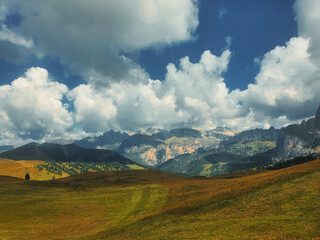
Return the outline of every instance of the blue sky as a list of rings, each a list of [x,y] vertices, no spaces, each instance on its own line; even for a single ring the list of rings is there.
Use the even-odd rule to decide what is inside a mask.
[[[0,5],[0,101],[0,142],[7,143],[50,139],[58,137],[76,138],[113,129],[124,131],[135,131],[142,128],[155,127],[163,128],[190,127],[209,129],[219,126],[226,126],[240,130],[258,127],[267,128],[271,126],[280,127],[312,116],[320,102],[319,91],[319,50],[320,34],[317,27],[320,22],[319,2],[315,0],[262,0],[258,1],[248,0],[241,1],[233,0],[179,0],[175,1],[137,0],[104,1],[94,0],[89,3],[83,0],[58,1],[51,4],[37,0],[4,0]]]
[[[239,1],[235,0],[227,1],[223,0],[215,1],[202,0],[198,2],[199,12],[199,24],[194,34],[195,39],[193,40],[162,47],[159,49],[152,48],[144,49],[131,53],[123,53],[125,54],[138,62],[148,73],[152,79],[156,79],[163,80],[166,73],[166,67],[168,63],[178,63],[180,59],[185,56],[189,56],[191,62],[198,62],[203,51],[210,50],[215,54],[220,54],[227,45],[225,41],[227,37],[231,37],[231,45],[232,57],[229,65],[229,69],[224,75],[228,87],[232,90],[238,88],[245,89],[249,83],[254,82],[254,78],[259,71],[258,67],[254,62],[254,58],[263,56],[264,54],[278,45],[284,45],[290,38],[298,35],[297,30],[297,25],[294,19],[292,0],[282,0],[284,1],[271,0],[251,1],[253,0]],[[40,60],[35,57],[31,56],[20,63],[13,63],[3,58],[0,59],[0,78],[2,83],[8,83],[22,74],[30,67],[36,66],[46,68],[55,78],[73,88],[84,81],[80,76],[74,75],[64,76],[65,67],[60,62],[59,56],[47,56]],[[17,10],[6,15],[5,23],[9,28],[13,28],[19,25],[24,20]]]
[[[225,80],[228,86],[232,90],[236,88],[245,89],[249,83],[252,83],[259,70],[256,64],[254,64],[254,58],[263,56],[267,52],[279,45],[284,45],[290,38],[298,35],[297,30],[297,25],[294,19],[292,0],[282,0],[284,1],[270,0],[255,1],[249,0],[244,1],[230,0],[213,1],[203,0],[199,2],[199,25],[195,33],[196,40],[168,47],[158,53],[152,49],[142,50],[137,58],[139,63],[144,66],[152,78],[157,79],[163,79],[166,72],[165,66],[170,62],[178,63],[179,59],[189,55],[191,62],[198,62],[203,51],[210,50],[216,54],[220,54],[226,46],[225,38],[229,36],[233,40],[231,45],[232,57],[229,66],[229,70],[224,74]]]

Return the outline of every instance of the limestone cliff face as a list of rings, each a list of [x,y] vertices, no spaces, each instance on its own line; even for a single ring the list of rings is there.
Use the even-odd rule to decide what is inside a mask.
[[[285,157],[292,157],[301,156],[320,153],[319,149],[320,143],[320,108],[319,106],[315,117],[303,122],[299,124],[290,125],[280,130],[279,136],[277,140],[276,149],[278,156],[282,158]]]
[[[124,141],[122,143],[117,150],[117,152],[133,160],[145,165],[156,166],[161,164],[179,155],[193,153],[206,149],[210,149],[218,147],[218,143],[228,135],[224,135],[227,129],[220,128],[216,130],[206,131],[201,131],[194,129],[181,128],[168,131],[164,130],[158,131],[148,135],[144,134],[136,134],[131,136]],[[232,131],[228,129],[228,134],[232,136]]]
[[[219,140],[212,136],[205,136],[204,135],[197,137],[177,137],[175,136],[168,139],[162,140],[162,143],[155,145],[149,144],[145,142],[139,145],[132,145],[125,148],[123,154],[125,156],[138,162],[144,164],[151,166],[155,166],[163,163],[179,155],[196,152],[199,148],[204,149],[213,148],[218,146]]]
[[[280,132],[278,140],[277,139],[276,149],[278,156],[282,158],[293,157],[301,155],[306,155],[310,153],[311,153],[310,143],[311,142],[298,136],[294,134],[287,133],[285,130]]]

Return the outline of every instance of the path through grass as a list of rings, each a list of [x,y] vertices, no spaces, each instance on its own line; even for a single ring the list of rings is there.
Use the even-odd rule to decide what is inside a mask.
[[[100,231],[108,231],[115,228],[123,227],[136,221],[148,214],[161,209],[166,200],[166,188],[156,185],[100,188],[83,191],[77,191],[61,188],[26,186],[14,184],[0,184],[0,239],[70,239],[97,233]]]

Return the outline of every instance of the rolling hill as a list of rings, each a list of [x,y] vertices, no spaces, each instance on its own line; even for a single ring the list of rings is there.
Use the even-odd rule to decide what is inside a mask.
[[[49,164],[45,161],[40,161],[20,160],[20,161],[5,159],[0,159],[0,175],[4,175],[14,177],[20,178],[24,178],[26,173],[30,175],[32,180],[51,180],[53,177],[58,178],[66,177],[71,175],[64,171],[61,171],[61,174],[58,174],[52,171],[48,171],[45,167],[42,166],[46,166]]]
[[[31,179],[38,180],[45,180],[52,179],[52,177],[59,178],[81,173],[90,172],[105,171],[125,169],[144,169],[143,167],[113,151],[98,149],[86,149],[79,147],[74,144],[65,145],[53,144],[46,144],[40,145],[35,143],[31,143],[21,147],[4,152],[0,154],[0,175],[6,175],[14,177],[24,177],[27,172],[31,175]]]
[[[45,144],[43,145],[29,144],[18,148],[1,153],[0,156],[2,158],[6,158],[14,160],[41,160],[46,161],[69,162],[115,162],[123,164],[137,164],[115,152],[107,150],[99,149],[86,149],[79,147],[74,144],[63,145],[55,144]]]
[[[258,239],[318,239],[320,226],[320,159],[310,162],[279,170],[249,171],[217,176],[210,178],[186,178],[155,171],[127,171],[100,173],[88,173],[50,181],[25,181],[10,177],[0,177],[0,238],[5,239],[105,239]]]

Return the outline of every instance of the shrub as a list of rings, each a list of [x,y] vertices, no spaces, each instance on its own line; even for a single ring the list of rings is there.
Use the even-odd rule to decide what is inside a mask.
[[[30,180],[30,175],[27,173],[26,172],[25,179],[26,180]]]

